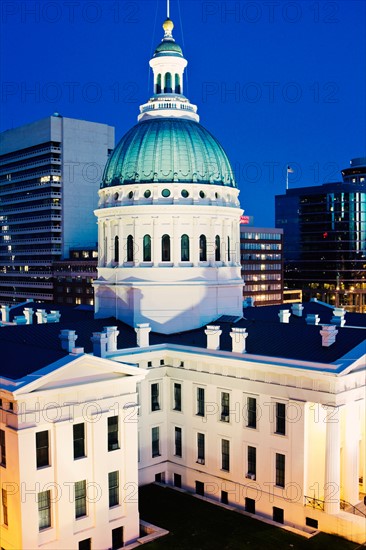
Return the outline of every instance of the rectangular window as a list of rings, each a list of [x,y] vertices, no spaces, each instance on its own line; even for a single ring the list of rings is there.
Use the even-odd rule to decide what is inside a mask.
[[[118,449],[119,449],[119,435],[118,416],[108,417],[108,451],[112,451]]]
[[[229,422],[229,412],[230,398],[229,393],[225,392],[221,392],[221,421],[225,422]]]
[[[151,410],[154,411],[160,410],[159,397],[159,385],[158,383],[155,383],[151,384]]]
[[[227,471],[229,471],[229,463],[230,459],[229,454],[229,447],[230,443],[228,440],[222,439],[221,452],[221,469]]]
[[[248,497],[245,497],[245,511],[250,513],[255,514],[255,500]]]
[[[228,492],[223,490],[221,492],[221,503],[228,505],[229,504],[228,497]]]
[[[39,530],[42,530],[51,527],[51,507],[50,490],[49,490],[38,493],[38,508],[39,526]]]
[[[179,457],[182,457],[182,429],[178,427],[175,427],[175,455]]]
[[[286,433],[286,405],[282,403],[276,403],[276,426],[275,433],[278,434],[285,435]]]
[[[276,485],[280,487],[285,487],[285,455],[276,453]]]
[[[91,538],[87,538],[89,539],[86,539],[79,541],[78,546],[78,550],[91,550]]]
[[[73,445],[74,459],[85,457],[85,423],[80,423],[73,425]]]
[[[182,484],[182,478],[180,474],[174,473],[174,478],[173,476],[174,482],[174,486],[178,488],[181,488]]]
[[[1,429],[0,430],[0,465],[4,467],[6,467],[6,448],[5,435],[5,431]]]
[[[44,431],[36,433],[36,460],[37,468],[45,467],[49,465],[49,431]]]
[[[75,482],[74,487],[75,512],[75,518],[83,517],[87,515],[86,498],[86,479],[81,481]]]
[[[123,547],[124,546],[123,527],[119,527],[112,530],[112,550],[117,550]]]
[[[111,507],[115,506],[119,504],[119,471],[113,471],[108,474],[109,499],[109,507]]]
[[[204,416],[205,414],[205,392],[204,388],[197,388],[197,415],[200,416]]]
[[[153,428],[152,429],[152,456],[153,458],[159,456],[160,456],[160,451],[159,432],[159,427],[155,427]]]
[[[254,428],[255,430],[257,423],[257,416],[256,403],[256,399],[248,396],[247,401],[247,427]]]
[[[7,496],[7,491],[4,489],[2,489],[2,504],[3,520],[3,524],[7,526],[8,526],[8,515]]]
[[[204,496],[204,483],[199,481],[196,481],[195,484],[195,490],[197,495]]]
[[[174,410],[179,411],[181,411],[181,384],[177,383],[174,383]]]
[[[256,448],[251,446],[248,446],[247,454],[248,468],[247,478],[254,479],[256,478]]]
[[[276,507],[273,507],[273,521],[278,522],[283,524],[284,522],[284,510],[280,508]]]
[[[197,433],[197,463],[201,464],[205,464],[205,435],[201,433]]]

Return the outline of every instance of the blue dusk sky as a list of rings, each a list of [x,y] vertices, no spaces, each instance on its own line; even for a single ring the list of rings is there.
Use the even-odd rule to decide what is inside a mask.
[[[362,0],[242,1],[171,0],[171,17],[175,23],[174,36],[189,63],[185,83],[185,95],[198,106],[201,122],[222,144],[231,161],[240,190],[241,205],[247,215],[252,215],[257,226],[274,226],[274,195],[285,192],[286,165],[291,165],[290,186],[315,185],[340,179],[340,170],[348,166],[351,158],[366,155],[366,89],[365,37],[366,3]],[[3,0],[1,7],[1,131],[28,123],[58,112],[64,116],[106,123],[116,127],[116,143],[136,121],[139,105],[147,101],[152,92],[152,74],[147,63],[163,35],[161,26],[166,16],[166,2],[162,0],[39,0],[13,1]]]

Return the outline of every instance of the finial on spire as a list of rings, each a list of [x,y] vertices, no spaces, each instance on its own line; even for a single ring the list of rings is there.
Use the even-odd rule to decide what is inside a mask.
[[[174,26],[174,25],[171,19],[167,18],[164,22],[163,24],[163,28],[165,32],[164,37],[164,39],[169,38],[167,39],[171,39],[173,38],[172,33]]]

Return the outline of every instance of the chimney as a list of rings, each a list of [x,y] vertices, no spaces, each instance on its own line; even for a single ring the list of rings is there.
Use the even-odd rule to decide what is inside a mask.
[[[58,311],[60,310],[51,310],[49,314],[47,316],[47,322],[57,323],[60,321],[61,313]]]
[[[302,304],[303,303],[294,303],[293,305],[292,303],[291,310],[292,314],[298,317],[302,317],[302,314],[304,307]]]
[[[278,315],[281,323],[289,323],[289,321],[291,314],[290,310],[287,310],[283,309],[279,311]]]
[[[108,352],[112,352],[117,351],[117,336],[119,335],[119,331],[117,330],[117,326],[109,326],[107,327],[103,327],[104,332],[106,333],[108,338],[107,341],[107,348]]]
[[[318,314],[308,314],[305,320],[308,325],[318,325],[320,321],[320,318]]]
[[[75,346],[75,343],[78,337],[76,334],[77,333],[73,330],[64,329],[60,331],[59,338],[61,341],[61,347],[62,349],[71,353]]]
[[[328,347],[334,343],[336,339],[336,334],[337,336],[338,332],[336,329],[336,326],[332,325],[322,325],[322,329],[320,333],[322,337],[322,346],[324,347]]]
[[[47,323],[47,317],[46,310],[44,309],[37,309],[36,311],[36,315],[37,323],[40,324]]]
[[[230,335],[232,339],[232,352],[239,353],[246,353],[246,338],[248,337],[248,333],[246,332],[246,328],[235,328],[233,327],[231,333],[230,331]]]
[[[106,351],[108,339],[108,337],[106,333],[96,332],[94,332],[92,337],[90,338],[93,344],[93,353],[95,356],[103,358],[106,357]]]
[[[70,351],[71,355],[79,356],[78,355],[84,354],[84,348],[82,347],[74,347],[73,349],[72,347],[71,353]]]
[[[4,305],[1,306],[2,321],[5,322],[9,322],[10,318],[10,306]]]
[[[208,325],[206,331],[205,329],[205,333],[207,336],[207,349],[215,350],[219,350],[220,348],[220,336],[222,333],[221,329],[220,331],[220,326]]]
[[[346,312],[344,308],[334,308],[333,311],[333,316],[331,319],[331,323],[334,325],[342,327],[346,324],[345,316]]]
[[[26,319],[26,324],[31,325],[29,324],[33,324],[33,316],[34,310],[31,308],[24,308],[23,310],[23,314]]]
[[[135,330],[135,331],[137,335],[137,346],[140,347],[148,347],[149,345],[149,334],[151,330],[149,323],[145,323],[141,324],[137,324]]]

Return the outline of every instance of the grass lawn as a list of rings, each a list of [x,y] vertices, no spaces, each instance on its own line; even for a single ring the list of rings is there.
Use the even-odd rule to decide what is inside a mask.
[[[140,488],[140,518],[170,531],[169,535],[147,545],[146,550],[214,550],[218,549],[223,550],[282,550],[286,549],[305,550],[353,550],[360,545],[339,538],[321,533],[310,539],[306,539],[279,528],[274,527],[238,513],[233,512],[186,494],[167,488],[155,485],[149,485]]]

